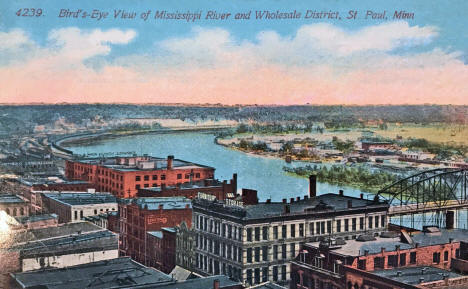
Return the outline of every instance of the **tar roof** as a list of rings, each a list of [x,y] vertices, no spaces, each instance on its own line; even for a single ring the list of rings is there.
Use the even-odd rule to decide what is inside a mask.
[[[112,169],[122,171],[146,171],[163,170],[167,170],[167,160],[168,159],[164,158],[145,156],[143,157],[118,157],[103,159],[96,158],[94,159],[88,159],[78,160],[78,162],[90,164],[94,164],[99,165]],[[172,164],[172,169],[185,169],[200,168],[204,168],[215,169],[212,167],[195,163],[179,159],[173,159]],[[138,161],[147,162],[155,162],[155,167],[151,168],[140,168],[135,164],[119,164],[118,161],[120,159],[134,159],[137,158],[142,158]]]
[[[17,221],[23,224],[30,222],[35,222],[45,220],[53,219],[57,219],[59,217],[55,214],[42,214],[40,215],[33,215],[27,216],[15,217]]]
[[[442,280],[446,278],[453,278],[462,277],[459,274],[449,271],[434,267],[401,267],[396,269],[375,271],[371,272],[371,273],[381,277],[387,278],[403,283],[411,285],[436,281]]]
[[[253,219],[269,217],[283,215],[285,205],[288,205],[290,210],[290,214],[303,214],[307,210],[311,213],[323,211],[331,211],[348,210],[349,201],[352,208],[364,208],[377,205],[385,205],[382,203],[376,203],[369,200],[333,194],[324,194],[313,198],[307,199],[303,199],[299,201],[295,201],[287,204],[274,202],[275,203],[261,203],[254,205],[245,206],[247,219]]]
[[[231,287],[236,285],[240,285],[241,283],[230,279],[226,276],[222,275],[216,275],[214,276],[210,276],[202,278],[190,279],[185,281],[179,282],[175,280],[168,284],[154,284],[143,286],[139,286],[130,287],[128,288],[152,289],[154,288],[161,289],[212,289],[215,280],[219,280],[219,288]]]
[[[48,198],[55,200],[62,203],[70,206],[83,205],[97,204],[110,203],[116,203],[117,201],[116,197],[110,194],[98,193],[100,194],[90,193],[68,193],[64,194],[50,193],[43,194]]]
[[[162,205],[162,209],[167,210],[186,209],[186,207],[191,208],[191,200],[187,198],[183,197],[160,197],[156,198],[139,198],[133,199],[133,202],[143,209],[152,210],[159,210]]]
[[[17,203],[25,203],[25,201],[16,195],[12,194],[0,194],[0,204]]]
[[[417,242],[419,247],[424,247],[428,246],[444,244],[455,241],[468,241],[468,230],[457,229],[451,230],[441,229],[441,232],[429,233],[418,233],[412,235],[413,244],[409,244],[401,241],[400,237],[390,238],[376,237],[376,240],[372,241],[363,242],[355,240],[346,240],[346,244],[332,250],[333,252],[347,256],[362,256],[366,250],[370,254],[380,253],[383,247],[388,252],[395,251],[397,246],[399,246],[400,250],[407,250],[415,247]],[[320,247],[320,242],[307,243],[308,246],[316,247]]]
[[[169,282],[173,279],[169,276],[159,271],[144,266],[132,260],[128,256],[109,260],[90,263],[58,269],[43,270],[13,274],[12,275],[17,282],[23,284],[24,287],[41,286],[48,289],[75,288],[121,288],[129,288],[141,284]]]

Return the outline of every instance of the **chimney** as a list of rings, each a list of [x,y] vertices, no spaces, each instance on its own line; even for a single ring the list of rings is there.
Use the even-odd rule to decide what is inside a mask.
[[[309,194],[310,198],[312,198],[316,197],[316,180],[317,176],[315,175],[310,175],[309,178]]]
[[[364,194],[362,192],[360,195],[360,199],[364,199]]]
[[[344,191],[340,189],[339,192],[339,196],[343,196],[344,195]]]
[[[348,200],[347,202],[347,206],[348,208],[352,208],[352,200]]]
[[[284,214],[289,214],[290,212],[290,205],[285,205],[284,208]]]
[[[246,189],[242,189],[242,202],[246,205],[253,205],[258,204],[257,190]]]
[[[213,282],[213,289],[219,289],[220,287],[220,281],[217,279],[216,278]]]
[[[237,173],[235,173],[234,172],[232,182],[233,186],[233,190],[232,188],[233,193],[236,193],[237,191]]]
[[[283,198],[282,201],[282,203],[285,203],[283,204],[287,203],[287,199],[285,198]]]
[[[385,251],[385,247],[381,247],[381,253],[384,253]]]
[[[271,199],[267,199],[266,202],[267,204],[271,203]]]
[[[173,163],[174,157],[173,155],[169,155],[167,158],[167,170],[171,170],[173,167]]]
[[[304,198],[304,200],[308,200],[309,196],[307,195],[305,195]]]
[[[290,198],[290,203],[294,203],[294,198]]]
[[[300,201],[300,197],[298,197],[300,196],[296,197],[296,201]]]

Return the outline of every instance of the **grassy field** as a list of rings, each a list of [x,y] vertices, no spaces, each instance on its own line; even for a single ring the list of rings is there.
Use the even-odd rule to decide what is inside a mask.
[[[443,143],[452,142],[458,144],[468,145],[468,125],[442,125],[434,124],[428,125],[406,124],[399,125],[393,124],[389,124],[387,130],[374,130],[376,134],[393,139],[398,135],[404,138],[423,138],[431,142]]]

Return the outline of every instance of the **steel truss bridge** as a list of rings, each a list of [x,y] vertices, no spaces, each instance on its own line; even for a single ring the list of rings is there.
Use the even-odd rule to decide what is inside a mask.
[[[378,192],[376,198],[386,201],[390,204],[389,213],[389,217],[411,215],[412,219],[415,214],[421,214],[424,216],[428,213],[434,213],[437,219],[436,222],[441,222],[440,218],[444,216],[447,212],[465,208],[468,208],[468,198],[467,194],[468,178],[468,170],[457,168],[440,168],[421,172],[416,174],[402,179],[384,188]]]

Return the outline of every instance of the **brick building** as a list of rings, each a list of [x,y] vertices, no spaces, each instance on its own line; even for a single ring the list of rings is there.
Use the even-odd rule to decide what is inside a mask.
[[[133,157],[119,157],[104,159],[67,160],[65,170],[66,177],[69,179],[86,181],[96,185],[98,191],[110,192],[120,198],[131,198],[136,196],[138,189],[143,188],[167,186],[214,178],[214,173],[215,169],[211,167],[176,159],[172,156],[168,156],[167,159],[148,156],[137,156]]]
[[[160,231],[165,227],[174,227],[184,222],[191,227],[192,213],[192,208],[190,199],[183,197],[167,197],[165,198],[148,198],[122,199],[119,201],[120,227],[120,238],[121,242],[120,253],[123,256],[131,256],[133,259],[145,264],[147,241],[147,232],[152,231]]]
[[[303,245],[296,259],[292,262],[291,289],[328,288],[332,289],[339,288],[417,288],[426,288],[424,283],[440,281],[449,278],[459,278],[463,276],[449,271],[455,268],[461,273],[468,268],[464,267],[468,262],[462,260],[463,256],[467,256],[468,230],[440,230],[434,227],[428,227],[422,232],[411,235],[402,230],[401,235],[397,232],[386,232],[377,237],[362,235],[355,240],[346,240],[329,238],[319,242],[307,243]],[[433,272],[432,276],[429,272]]]
[[[43,195],[43,201],[48,212],[57,214],[59,218],[59,223],[78,222],[89,216],[96,216],[100,214],[118,210],[118,206],[116,198],[110,194],[77,193],[70,193],[64,194],[58,193],[47,193]]]
[[[9,215],[13,217],[20,216],[28,216],[29,214],[29,202],[25,201],[24,199],[17,195],[11,194],[1,194],[0,192],[0,210],[4,211]]]
[[[137,197],[163,197],[182,196],[191,199],[195,198],[199,193],[203,193],[213,195],[219,200],[223,200],[227,198],[232,198],[236,195],[237,189],[237,174],[234,174],[232,179],[228,182],[226,180],[220,181],[212,179],[208,179],[180,184],[173,186],[167,186],[165,185],[160,187],[146,188],[141,188],[138,190]]]
[[[177,228],[163,228],[159,231],[151,231],[147,232],[146,260],[145,261],[147,266],[151,266],[161,271],[166,273],[170,273],[176,265],[175,263],[176,257],[175,258],[176,250],[176,240]]]
[[[286,283],[290,278],[291,261],[296,257],[301,244],[322,238],[326,236],[339,236],[345,239],[353,239],[365,232],[377,235],[386,230],[388,204],[373,200],[344,196],[344,194],[327,194],[316,196],[315,177],[311,175],[310,182],[310,194],[302,199],[293,197],[290,201],[258,203],[255,191],[247,190],[242,194],[246,201],[231,200],[219,201],[210,196],[206,198],[196,198],[193,202],[193,228],[195,232],[195,270],[201,274],[223,274],[247,284],[257,284],[268,281]]]

